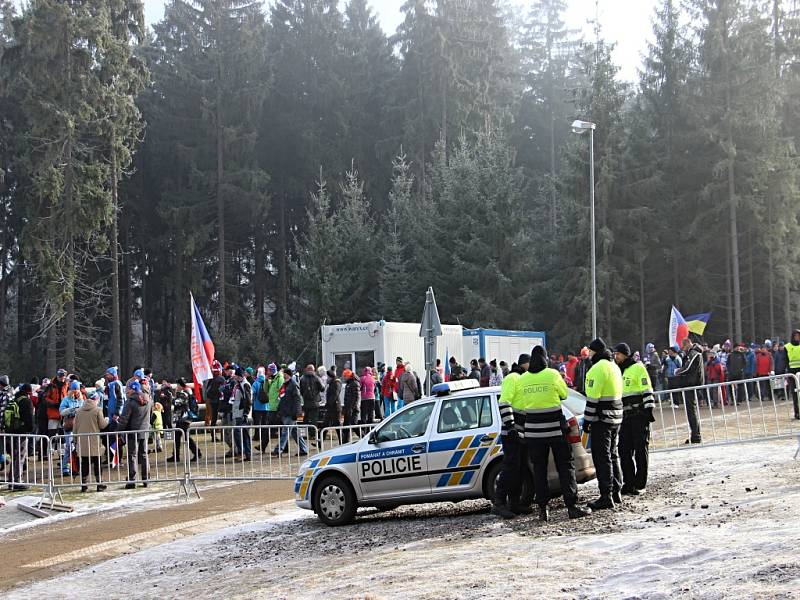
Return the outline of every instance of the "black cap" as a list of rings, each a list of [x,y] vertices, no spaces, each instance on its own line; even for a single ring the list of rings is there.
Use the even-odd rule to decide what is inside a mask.
[[[531,359],[530,355],[523,353],[524,354],[520,354],[517,361],[517,365],[529,364]]]
[[[538,346],[533,347],[531,354],[533,356],[537,355],[542,357],[546,357],[546,353],[544,349],[541,345],[536,345]]]
[[[591,342],[588,347],[591,350],[595,352],[601,352],[607,349],[606,343],[601,338],[597,338]]]
[[[631,350],[628,344],[621,342],[623,343],[619,343],[614,349],[614,353],[618,352],[625,355],[626,356],[630,356],[631,354]]]

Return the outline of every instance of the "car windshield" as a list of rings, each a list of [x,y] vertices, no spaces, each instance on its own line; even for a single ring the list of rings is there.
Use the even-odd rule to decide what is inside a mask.
[[[585,411],[586,399],[582,394],[573,390],[569,390],[567,399],[564,400],[562,404],[568,408],[570,412],[576,415],[583,415]]]
[[[434,406],[433,402],[416,404],[392,417],[376,432],[376,439],[377,443],[417,437],[424,435],[427,431],[428,425]]]

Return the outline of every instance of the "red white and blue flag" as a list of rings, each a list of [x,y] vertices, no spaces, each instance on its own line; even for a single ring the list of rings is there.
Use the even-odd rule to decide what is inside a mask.
[[[212,378],[211,364],[214,360],[215,354],[215,348],[192,295],[190,293],[191,329],[190,351],[194,385],[194,393],[197,401],[201,403],[200,383]]]
[[[674,306],[672,306],[670,318],[668,335],[670,347],[676,346],[680,347],[683,340],[689,337],[689,326],[679,310]]]
[[[450,368],[449,359],[449,348],[447,348],[446,351],[444,369],[444,381],[446,382],[450,381],[451,372]]]

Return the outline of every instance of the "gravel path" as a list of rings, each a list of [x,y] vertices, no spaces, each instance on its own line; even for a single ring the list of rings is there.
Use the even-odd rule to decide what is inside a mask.
[[[645,496],[626,501],[620,510],[604,511],[582,520],[568,521],[561,500],[551,504],[552,521],[542,525],[532,516],[502,522],[489,515],[487,501],[402,507],[388,512],[362,511],[353,526],[327,529],[310,513],[284,504],[279,516],[265,523],[208,533],[95,566],[104,575],[99,583],[80,573],[16,591],[11,598],[22,598],[47,590],[50,597],[102,597],[107,582],[116,581],[115,589],[142,598],[172,597],[279,598],[547,598],[726,598],[800,598],[800,484],[800,461],[793,461],[794,441],[770,442],[653,454],[651,483]],[[595,484],[580,487],[584,500],[595,496]]]

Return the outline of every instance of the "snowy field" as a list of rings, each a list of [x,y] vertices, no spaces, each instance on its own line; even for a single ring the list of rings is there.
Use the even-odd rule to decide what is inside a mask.
[[[155,547],[13,591],[6,598],[101,598],[130,596],[138,598],[428,598],[432,599],[493,598],[690,598],[695,599],[800,598],[800,460],[794,461],[795,439],[702,448],[652,455],[651,483],[645,496],[627,501],[621,509],[601,512],[581,521],[569,521],[559,500],[553,503],[550,523],[541,524],[532,516],[501,522],[489,515],[487,501],[408,507],[382,513],[363,511],[354,525],[336,529],[324,527],[313,515],[284,502],[277,515],[266,522],[208,533]],[[582,500],[590,500],[597,493],[594,483],[581,487]]]

